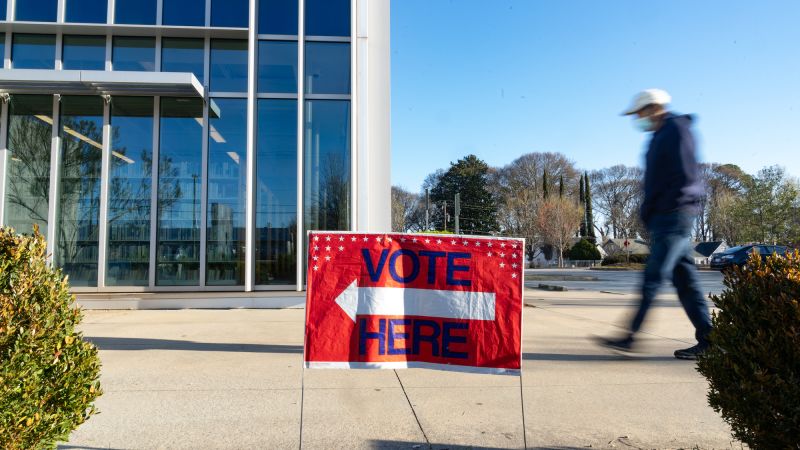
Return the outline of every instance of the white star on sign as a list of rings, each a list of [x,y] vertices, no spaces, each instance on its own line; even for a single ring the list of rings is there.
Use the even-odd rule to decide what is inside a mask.
[[[453,245],[457,244],[456,243],[456,240],[452,240],[451,243]]]
[[[400,238],[401,242],[406,242],[406,238],[401,238],[401,240]]]
[[[340,246],[338,247],[339,251],[343,251],[344,249],[344,247],[342,246]]]
[[[315,236],[314,239],[315,241],[319,241],[319,237],[317,236]]]
[[[342,236],[340,236],[339,239],[340,242],[344,241],[344,237]]]
[[[354,235],[351,239],[352,242],[356,242],[356,240],[357,240],[355,236]]]
[[[461,243],[466,246],[467,244],[468,246],[468,241],[465,240]]]
[[[479,241],[476,241],[475,245],[478,247],[480,247],[480,245],[481,245]]]
[[[315,251],[318,251],[319,249],[319,247],[315,245],[314,248]]]
[[[517,247],[516,243],[515,245],[514,243],[512,246],[513,249],[516,249]]]
[[[504,248],[505,248],[506,244],[503,242],[502,244],[501,242],[501,247]]]
[[[512,263],[512,268],[517,268],[518,266],[515,262],[513,265]]]
[[[391,237],[387,237],[386,239],[388,242],[392,242],[392,238]]]
[[[492,247],[493,246],[492,242],[488,242],[487,245],[488,247]]]
[[[505,267],[505,263],[501,262],[500,265],[501,268],[504,268]]]
[[[500,253],[499,256],[501,257],[505,257],[505,253]]]
[[[512,273],[512,278],[516,278],[517,276],[517,274],[516,273]]]
[[[326,251],[330,251],[331,249],[331,247],[329,246],[327,246],[325,247]]]
[[[331,237],[330,236],[326,236],[326,241],[330,241],[331,239]]]
[[[517,256],[517,254],[516,253],[512,253],[512,258],[516,258]]]
[[[414,243],[418,242],[417,241],[417,238],[413,238],[412,241]]]
[[[318,256],[314,255],[313,258],[313,260],[317,261],[319,258]]]
[[[363,239],[364,242],[366,242],[370,239],[369,238],[365,236]]]
[[[492,252],[490,252],[486,255],[490,257],[492,256]]]
[[[313,270],[317,271],[319,269],[317,265],[315,265],[314,267],[313,265]]]
[[[438,239],[437,242],[437,244],[442,244],[442,240],[440,239]]]
[[[425,239],[425,243],[429,243],[428,244],[430,243],[430,239]]]
[[[376,241],[379,242],[381,241],[381,237],[377,236],[379,237],[376,237]]]
[[[326,261],[330,261],[331,259],[331,258],[329,255],[325,257]]]

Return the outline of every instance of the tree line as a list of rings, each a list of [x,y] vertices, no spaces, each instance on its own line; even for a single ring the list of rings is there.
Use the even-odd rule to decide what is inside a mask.
[[[463,234],[516,236],[526,238],[528,255],[532,259],[538,251],[556,250],[557,258],[574,243],[574,237],[584,237],[591,241],[613,238],[649,238],[638,216],[643,197],[642,168],[619,165],[592,171],[580,171],[573,160],[558,152],[524,154],[504,167],[492,167],[474,155],[469,155],[426,176],[420,192],[415,193],[396,186],[392,187],[392,226],[394,231],[455,231],[455,193],[460,194],[459,232]],[[800,183],[778,166],[767,167],[752,175],[733,164],[701,164],[701,173],[706,189],[694,231],[695,239],[701,241],[726,241],[730,246],[753,241],[794,245],[800,243]]]

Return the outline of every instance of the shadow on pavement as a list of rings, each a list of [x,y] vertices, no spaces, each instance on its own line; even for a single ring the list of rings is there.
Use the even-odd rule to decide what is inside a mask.
[[[412,449],[427,450],[431,449],[436,450],[470,450],[474,449],[497,450],[508,448],[509,447],[496,447],[476,446],[454,445],[438,443],[433,443],[429,444],[422,442],[410,442],[386,440],[371,440],[367,446],[372,449]],[[570,447],[558,446],[536,447],[528,446],[528,450],[541,450],[545,449],[554,450],[574,450],[585,449],[585,447]]]
[[[290,353],[303,354],[303,345],[273,344],[250,344],[228,343],[209,343],[179,340],[155,339],[129,338],[107,337],[84,337],[95,345],[101,350],[169,350],[215,352],[241,352],[286,354]]]
[[[603,354],[566,354],[544,353],[523,353],[523,360],[540,361],[573,362],[610,361],[679,361],[674,356],[658,355],[649,355],[643,354],[627,356],[625,355]]]

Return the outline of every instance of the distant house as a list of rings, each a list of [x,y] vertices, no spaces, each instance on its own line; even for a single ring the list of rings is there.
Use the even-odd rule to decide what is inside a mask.
[[[695,259],[695,264],[708,265],[712,256],[723,252],[730,248],[728,244],[724,241],[714,241],[712,242],[698,242],[694,243]]]
[[[628,244],[627,248],[625,245],[626,239],[616,239],[608,238],[602,247],[606,254],[610,256],[628,253],[633,254],[650,255],[650,249],[648,243],[640,239],[633,239],[631,238],[627,239]]]

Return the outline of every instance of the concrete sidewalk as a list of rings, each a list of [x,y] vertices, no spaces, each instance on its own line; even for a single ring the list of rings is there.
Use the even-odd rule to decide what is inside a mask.
[[[303,310],[186,310],[178,311],[88,311],[82,329],[102,350],[104,395],[97,401],[101,413],[82,426],[62,448],[290,449],[299,447]],[[625,317],[634,296],[593,293],[527,291],[523,343],[524,359],[522,387],[528,448],[732,448],[728,426],[705,403],[707,384],[690,362],[673,359],[672,351],[692,344],[692,328],[676,301],[668,299],[652,311],[643,355],[634,359],[621,359],[591,344],[591,336],[618,333],[615,324]],[[344,371],[317,370],[304,372],[303,448],[429,448],[523,448],[523,427],[519,377],[462,374],[426,370]]]

